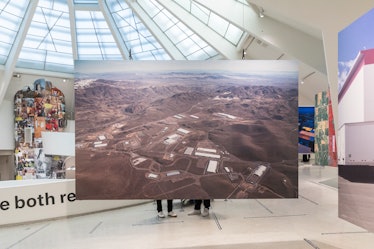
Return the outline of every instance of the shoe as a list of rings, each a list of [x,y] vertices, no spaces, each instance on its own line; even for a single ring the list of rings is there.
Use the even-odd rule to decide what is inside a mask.
[[[159,212],[158,213],[158,217],[161,218],[165,218],[165,216],[163,212],[161,211]]]
[[[168,212],[168,216],[171,217],[177,217],[177,214],[172,211],[170,212]]]
[[[209,215],[209,209],[208,208],[204,208],[202,214],[203,217],[205,217]]]
[[[193,211],[188,214],[189,215],[200,215],[201,213],[201,211],[200,210],[196,210],[194,209]]]

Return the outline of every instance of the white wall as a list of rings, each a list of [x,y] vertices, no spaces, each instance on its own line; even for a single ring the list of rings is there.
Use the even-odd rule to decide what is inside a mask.
[[[14,151],[15,146],[14,131],[14,101],[4,100],[0,106],[0,150],[10,150]]]
[[[67,120],[67,125],[64,130],[66,132],[70,132],[75,133],[75,120]]]
[[[351,85],[341,100],[338,107],[339,116],[338,120],[339,120],[338,128],[347,123],[362,122],[364,121],[364,112],[365,108],[364,103],[364,71],[365,70],[361,69],[356,76]]]
[[[374,165],[374,157],[373,148],[371,145],[374,139],[374,132],[373,134],[374,126],[374,122],[360,122],[362,123],[346,124],[345,127],[345,164],[354,165]]]
[[[148,202],[151,200],[75,200],[75,180],[55,180],[34,180],[6,181],[0,182],[0,226],[4,225],[21,223],[69,216],[83,214],[139,204]]]
[[[365,65],[363,70],[364,72],[364,79],[363,79],[365,83],[364,96],[364,102],[365,108],[364,117],[364,121],[374,121],[374,64],[368,64],[370,65]]]
[[[0,181],[9,180],[13,180],[15,175],[14,161],[13,150],[11,151],[0,151]]]
[[[338,107],[339,113],[339,123],[338,134],[339,138],[338,149],[338,164],[374,164],[374,156],[372,146],[369,146],[374,139],[374,132],[373,134],[374,123],[369,121],[374,121],[374,99],[373,95],[374,91],[374,67],[373,63],[368,65],[364,65],[357,74],[349,88],[341,100]]]
[[[52,155],[71,156],[75,156],[75,133],[69,132],[42,132],[42,134],[44,153],[47,155]]]
[[[337,144],[338,148],[337,152],[338,160],[338,164],[341,165],[345,164],[345,150],[346,152],[345,143],[345,125],[343,125],[338,129],[337,134],[339,138],[339,142]]]

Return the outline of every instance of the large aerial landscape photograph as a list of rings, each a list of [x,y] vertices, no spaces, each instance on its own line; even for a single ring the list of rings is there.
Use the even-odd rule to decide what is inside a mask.
[[[75,70],[76,170],[76,194],[78,199],[207,199],[298,198],[298,67],[295,61],[216,60],[208,61],[75,61]]]

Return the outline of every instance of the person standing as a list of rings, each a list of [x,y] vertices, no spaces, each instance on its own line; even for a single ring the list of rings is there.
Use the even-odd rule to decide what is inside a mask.
[[[167,200],[167,204],[168,216],[171,217],[177,217],[177,214],[173,212],[173,200],[171,199],[172,200]],[[162,204],[162,200],[157,200],[156,203],[157,203],[157,207],[158,217],[161,218],[165,218],[165,214],[163,212]]]
[[[209,215],[210,201],[210,199],[205,199],[203,200],[194,200],[195,203],[194,210],[190,213],[187,215],[200,215],[201,213],[201,216],[205,217]],[[204,208],[202,212],[201,211],[201,205],[203,202]]]

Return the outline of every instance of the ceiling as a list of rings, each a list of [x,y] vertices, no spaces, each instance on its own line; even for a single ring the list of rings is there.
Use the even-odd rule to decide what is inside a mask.
[[[299,61],[299,105],[313,105],[315,93],[327,89],[329,80],[334,79],[334,58],[337,32],[373,6],[372,1],[363,0],[359,3],[347,0],[316,1],[298,0],[222,0],[217,4],[217,0],[66,0],[3,0],[0,4],[0,33],[6,34],[4,41],[0,41],[0,105],[6,93],[13,76],[18,73],[43,74],[65,77],[73,77],[74,61],[78,59],[91,60],[210,60],[219,59],[294,60]],[[350,7],[349,12],[343,10]]]

